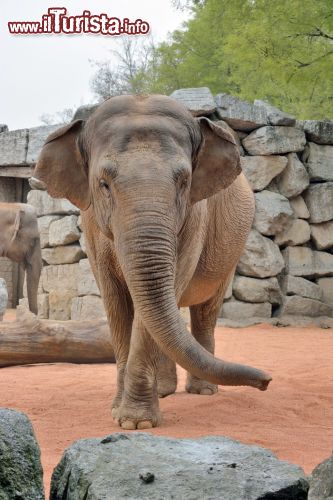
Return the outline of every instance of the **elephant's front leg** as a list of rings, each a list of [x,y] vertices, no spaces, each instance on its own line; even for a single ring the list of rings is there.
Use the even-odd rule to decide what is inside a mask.
[[[117,414],[117,419],[121,428],[129,430],[150,428],[157,426],[161,420],[161,415],[159,411],[159,407],[156,375],[159,358],[159,349],[139,319],[135,317],[132,332],[130,350],[125,372],[124,387],[124,391],[122,401]]]
[[[112,280],[108,280],[108,287],[102,282],[104,303],[108,318],[108,320],[112,334],[112,344],[115,356],[117,367],[117,391],[112,403],[111,410],[113,418],[116,418],[122,400],[124,389],[124,383],[125,371],[129,353],[133,318],[133,307],[130,299],[120,287],[113,286]]]

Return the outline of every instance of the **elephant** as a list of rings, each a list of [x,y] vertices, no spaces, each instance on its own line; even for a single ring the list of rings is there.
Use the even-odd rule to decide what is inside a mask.
[[[32,185],[47,190],[51,196],[66,198],[80,208],[88,255],[92,269],[100,288],[110,326],[117,365],[117,392],[112,404],[112,416],[123,429],[144,429],[159,425],[161,418],[158,398],[175,393],[177,381],[175,363],[179,364],[188,372],[186,390],[191,393],[207,395],[216,393],[218,385],[246,385],[265,390],[271,380],[271,376],[258,369],[221,360],[214,356],[214,329],[223,298],[245,244],[254,217],[254,200],[252,192],[241,170],[239,152],[233,136],[206,117],[195,118],[180,102],[164,95],[124,95],[112,97],[100,105],[86,120],[78,119],[55,131],[47,139],[42,149],[33,174]],[[178,307],[190,307],[191,332],[187,329]]]
[[[40,239],[35,208],[29,204],[19,203],[6,203],[4,202],[0,204],[0,257],[9,257],[9,259],[22,265],[26,272],[28,301],[30,311],[37,315],[38,312],[37,297],[39,281],[42,268],[42,261]]]

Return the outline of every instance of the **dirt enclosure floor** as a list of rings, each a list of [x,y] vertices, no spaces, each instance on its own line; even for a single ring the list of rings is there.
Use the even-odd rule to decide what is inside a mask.
[[[256,366],[272,373],[273,381],[266,393],[243,387],[221,387],[218,394],[213,396],[190,395],[184,392],[185,372],[179,368],[179,383],[177,393],[160,401],[164,417],[161,427],[152,430],[152,434],[176,437],[197,437],[207,435],[225,435],[239,440],[245,443],[261,445],[274,451],[279,458],[301,465],[307,474],[321,461],[329,456],[333,449],[333,330],[316,328],[277,328],[266,324],[242,329],[216,328],[216,352],[219,357]],[[4,368],[0,370],[0,381],[1,407],[10,407],[27,413],[33,424],[41,448],[46,490],[48,493],[50,477],[65,448],[79,438],[100,437],[120,430],[111,418],[110,404],[115,391],[116,365],[87,365],[55,364]]]

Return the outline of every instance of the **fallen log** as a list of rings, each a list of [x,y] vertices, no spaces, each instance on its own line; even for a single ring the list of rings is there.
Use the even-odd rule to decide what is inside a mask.
[[[16,365],[63,362],[74,363],[106,363],[115,362],[109,327],[105,319],[86,321],[68,321],[42,320],[31,314],[27,314],[18,321],[6,322],[0,322],[0,367],[6,367]]]

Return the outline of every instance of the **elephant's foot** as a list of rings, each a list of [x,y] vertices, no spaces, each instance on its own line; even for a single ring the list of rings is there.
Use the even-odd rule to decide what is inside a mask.
[[[135,406],[132,404],[126,404],[124,401],[119,408],[112,408],[112,415],[115,420],[117,420],[120,427],[125,430],[146,429],[152,428],[157,426],[161,423],[162,417],[157,405],[154,405],[150,407],[142,407],[142,403]]]
[[[218,391],[218,386],[209,382],[199,379],[195,377],[188,373],[186,387],[186,391],[189,393],[203,395],[212,395],[217,393]]]

